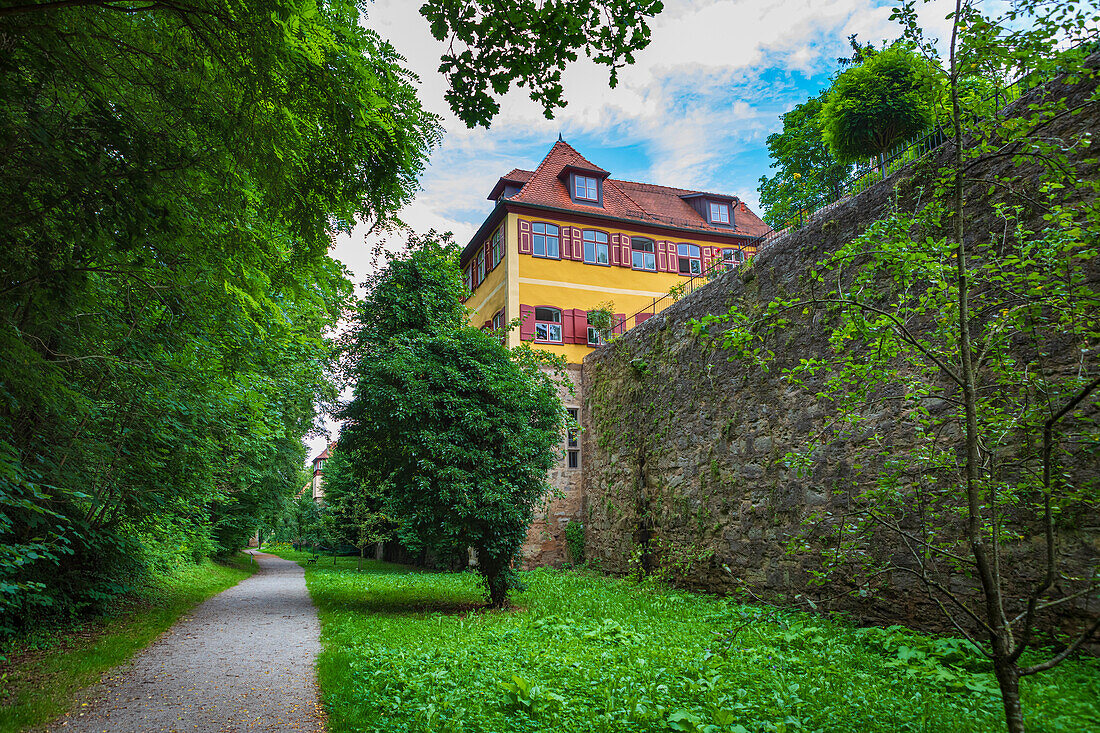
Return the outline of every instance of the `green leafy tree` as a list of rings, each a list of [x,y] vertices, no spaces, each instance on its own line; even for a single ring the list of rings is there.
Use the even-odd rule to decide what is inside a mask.
[[[836,79],[820,112],[823,139],[833,157],[841,163],[854,163],[874,156],[878,157],[880,168],[885,176],[884,155],[901,142],[930,127],[935,118],[934,108],[935,98],[932,72],[927,61],[905,44],[899,43],[870,55],[859,65],[845,71]]]
[[[780,229],[799,219],[803,212],[811,212],[838,197],[838,190],[848,173],[850,166],[837,162],[822,139],[822,123],[820,114],[826,100],[827,92],[823,92],[782,115],[783,125],[782,130],[769,136],[767,142],[770,158],[777,171],[772,177],[761,177],[759,189],[761,204],[765,211],[764,220],[774,228]]]
[[[1061,124],[1097,104],[1097,62],[1080,53],[1053,53],[1066,38],[1100,19],[1096,2],[1051,10],[1037,1],[1017,4],[1001,18],[983,17],[973,3],[957,0],[946,68],[951,142],[924,171],[913,171],[919,205],[890,215],[822,261],[807,283],[808,297],[779,298],[755,310],[738,303],[720,320],[731,325],[720,340],[751,368],[769,369],[777,364],[768,344],[801,315],[828,335],[829,348],[783,365],[782,380],[828,407],[827,418],[785,460],[807,476],[827,444],[851,453],[851,483],[831,487],[846,510],[826,510],[811,518],[812,532],[798,538],[794,549],[808,549],[818,540],[826,578],[854,577],[861,594],[878,592],[890,576],[914,577],[953,625],[987,655],[999,684],[1008,731],[1025,731],[1019,679],[1050,669],[1079,649],[1100,629],[1096,608],[1100,571],[1095,555],[1076,573],[1059,546],[1098,509],[1100,494],[1095,468],[1100,457],[1100,368],[1096,359],[1100,305],[1095,266],[1100,238],[1100,185],[1089,173],[1096,161]],[[967,106],[966,71],[983,66],[1007,77],[1023,62],[1037,78],[1057,78],[1049,93],[1037,92],[1011,115],[984,116]],[[1052,609],[1073,610],[1078,620],[1053,653],[1038,650],[1041,621]],[[897,11],[910,41],[938,68],[935,45],[924,41],[912,2]],[[905,439],[867,436],[873,421],[892,408]],[[877,557],[866,548],[882,532],[901,548],[894,557]],[[994,208],[987,196],[992,191],[1004,201]],[[1034,181],[1034,187],[1021,192],[1020,179]]]
[[[0,554],[0,628],[97,609],[147,574],[199,553],[232,551],[246,542],[262,516],[275,512],[295,483],[317,401],[336,397],[330,378],[331,344],[324,338],[352,293],[344,269],[326,256],[333,231],[348,230],[357,220],[385,221],[408,199],[438,126],[422,109],[394,50],[361,25],[354,3],[199,1],[175,5],[102,2],[20,4],[0,8],[0,220],[5,256],[0,259],[0,488],[0,545],[14,550]]]
[[[558,455],[564,412],[540,353],[524,347],[510,353],[495,336],[465,325],[465,310],[461,303],[462,283],[455,246],[448,239],[438,240],[434,234],[412,240],[403,254],[390,256],[386,268],[373,278],[359,310],[359,326],[348,349],[353,353],[354,397],[341,414],[346,420],[341,435],[341,449],[349,452],[359,482],[385,487],[387,513],[398,523],[398,535],[405,546],[446,554],[474,547],[492,606],[502,606],[516,580],[511,568],[531,522],[535,506],[548,489],[546,476]]]
[[[377,487],[359,481],[354,474],[351,461],[344,450],[337,445],[326,462],[324,477],[324,500],[332,515],[340,540],[359,549],[359,570],[367,548],[390,539],[393,533],[393,525],[384,511],[384,493]]]

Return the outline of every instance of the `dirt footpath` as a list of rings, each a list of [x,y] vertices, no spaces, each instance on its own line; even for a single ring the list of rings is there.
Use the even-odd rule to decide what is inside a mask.
[[[206,733],[324,731],[313,667],[320,648],[318,619],[305,585],[302,567],[272,555],[256,554],[261,569],[254,575],[197,607],[125,667],[114,671],[90,702],[49,725],[49,732],[116,733]]]

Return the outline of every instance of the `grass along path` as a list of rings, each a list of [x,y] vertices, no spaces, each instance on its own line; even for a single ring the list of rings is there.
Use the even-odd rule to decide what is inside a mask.
[[[368,561],[362,574],[355,571],[356,558],[323,559],[307,568],[307,583],[321,616],[323,648],[318,672],[331,733],[371,731],[500,731],[696,731],[701,733],[823,731],[995,731],[1003,728],[1003,714],[993,678],[981,660],[956,640],[935,638],[901,630],[858,629],[803,613],[774,613],[726,600],[580,573],[538,571],[522,575],[529,588],[513,597],[520,610],[497,612],[480,610],[482,595],[472,574],[419,573],[400,566]],[[1095,660],[1073,660],[1052,673],[1024,680],[1025,708],[1031,732],[1100,730],[1100,664]],[[286,557],[303,561],[307,554],[287,552]]]
[[[129,660],[133,655],[147,646],[186,612],[205,600],[236,584],[253,573],[256,568],[247,556],[238,555],[224,564],[210,561],[182,568],[177,572],[156,582],[137,598],[132,607],[116,616],[91,622],[79,628],[49,633],[4,652],[10,660],[0,664],[0,733],[12,733],[39,728],[70,709],[80,690],[99,681],[102,673]]]

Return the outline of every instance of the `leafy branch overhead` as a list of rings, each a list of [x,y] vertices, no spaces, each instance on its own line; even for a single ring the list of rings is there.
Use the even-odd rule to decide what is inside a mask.
[[[514,85],[529,88],[531,99],[540,104],[549,119],[557,108],[564,108],[562,73],[569,62],[576,61],[581,51],[596,63],[610,68],[610,87],[617,86],[619,69],[634,62],[636,54],[650,43],[648,20],[663,10],[662,0],[517,0],[503,4],[481,0],[429,0],[421,8],[421,14],[428,19],[434,37],[449,44],[439,69],[450,82],[445,98],[461,120],[468,126],[487,125],[500,110],[499,99]]]

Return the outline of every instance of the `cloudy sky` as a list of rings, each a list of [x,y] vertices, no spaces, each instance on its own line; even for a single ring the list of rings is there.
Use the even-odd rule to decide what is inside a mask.
[[[582,154],[617,178],[722,192],[741,197],[757,210],[757,180],[769,170],[765,138],[780,128],[780,115],[826,86],[837,67],[836,58],[850,53],[847,37],[855,32],[861,41],[893,40],[900,29],[888,20],[895,2],[878,0],[665,0],[665,10],[652,23],[652,42],[620,76],[619,86],[609,90],[607,71],[582,57],[563,77],[568,106],[549,121],[521,89],[510,91],[490,129],[469,130],[453,116],[443,100],[445,82],[437,69],[444,46],[432,38],[415,0],[374,0],[365,23],[391,42],[419,77],[422,104],[442,117],[446,133],[421,180],[422,191],[400,216],[417,231],[451,231],[463,245],[493,208],[485,198],[499,177],[515,167],[533,169],[560,134]],[[359,279],[370,270],[372,244],[361,230],[339,239],[334,253]],[[923,11],[933,35],[946,36],[942,19],[948,11],[944,0],[937,0]],[[311,457],[323,443],[323,437],[310,440]]]

